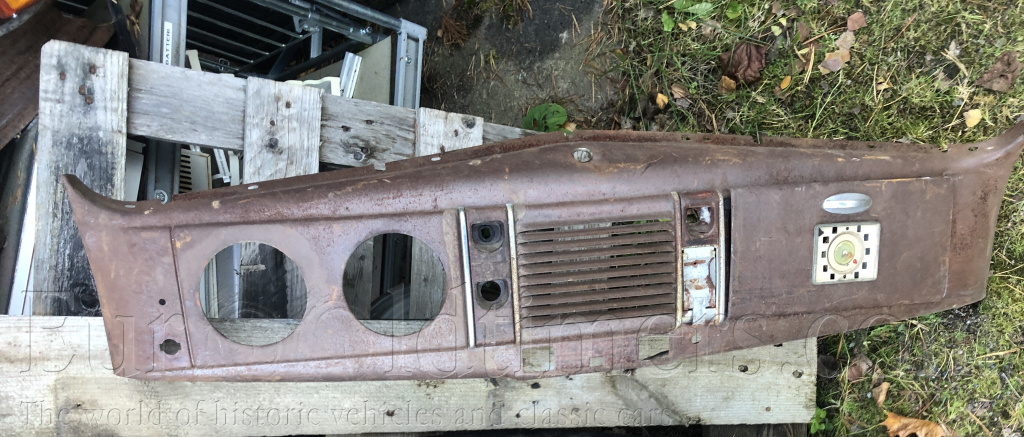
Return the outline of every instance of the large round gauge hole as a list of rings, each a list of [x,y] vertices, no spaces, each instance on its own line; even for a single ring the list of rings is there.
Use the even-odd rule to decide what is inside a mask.
[[[350,311],[368,329],[381,334],[395,336],[408,335],[419,331],[438,315],[445,299],[446,281],[445,272],[439,256],[424,242],[406,234],[391,233],[378,235],[361,243],[348,258],[343,275],[343,292]]]
[[[208,262],[199,283],[200,304],[212,326],[228,339],[241,344],[260,346],[278,342],[292,333],[301,320],[306,310],[307,292],[304,280],[296,264],[286,255],[272,246],[256,242],[242,242],[225,247]]]

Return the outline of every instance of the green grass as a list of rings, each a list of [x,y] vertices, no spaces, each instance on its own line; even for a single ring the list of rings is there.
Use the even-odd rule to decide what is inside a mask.
[[[974,82],[1004,50],[1024,51],[1024,3],[977,0],[939,0],[841,1],[831,6],[825,1],[779,1],[783,11],[800,5],[802,14],[782,24],[767,1],[743,2],[742,16],[730,20],[725,14],[728,1],[713,2],[712,14],[700,18],[677,10],[667,1],[626,0],[607,4],[607,14],[622,36],[621,71],[625,80],[619,108],[620,120],[631,120],[637,129],[882,141],[923,142],[943,147],[990,138],[1009,128],[1024,112],[1024,83],[1019,79],[1009,93],[997,93],[972,86]],[[837,358],[843,372],[853,355],[864,353],[877,364],[891,386],[884,410],[943,423],[959,436],[986,436],[980,422],[995,436],[1024,432],[1024,350],[1024,290],[1024,175],[1019,164],[1012,174],[998,222],[988,297],[976,305],[912,320],[821,339],[819,352]],[[816,435],[884,436],[886,431],[877,425],[886,416],[870,396],[871,380],[852,384],[841,378],[819,378],[818,405],[834,428]],[[730,93],[720,93],[717,56],[743,39],[770,43],[769,61],[760,81]],[[867,26],[857,31],[850,62],[839,72],[823,75],[816,69],[826,52],[836,51],[834,40],[845,30],[847,17],[859,9],[867,15]],[[790,67],[803,45],[795,42],[796,22],[803,20],[819,43],[809,75],[793,73]],[[653,94],[671,95],[671,84],[682,84],[688,91],[689,107],[670,104],[662,111],[649,111]],[[663,31],[662,10],[679,22],[716,20],[719,24],[714,32],[679,29]],[[983,111],[981,124],[966,128],[962,114],[971,108]],[[943,55],[954,39],[961,48],[955,62]],[[788,74],[792,83],[784,92],[775,90]],[[783,31],[777,40],[771,32],[772,25]]]

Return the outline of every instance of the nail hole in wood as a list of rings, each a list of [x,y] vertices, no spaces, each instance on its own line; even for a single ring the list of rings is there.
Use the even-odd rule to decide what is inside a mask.
[[[348,126],[342,126],[341,128],[343,132],[348,132],[352,129]]]
[[[59,76],[60,80],[65,80],[66,78],[66,73],[62,71],[62,72],[59,73]]]
[[[287,108],[291,108],[292,105],[290,101],[286,101],[285,106]]]
[[[90,73],[92,74],[96,74],[97,70],[97,67],[94,65],[90,65],[89,70]]]
[[[269,124],[272,126],[276,126],[276,121],[274,120],[270,120]]]
[[[365,123],[368,125],[373,125],[374,123],[374,121],[372,120],[365,120]]]
[[[86,86],[84,85],[80,85],[80,86],[78,89],[78,93],[81,95],[85,95],[86,93]]]
[[[87,105],[91,105],[94,101],[93,97],[88,95],[85,97],[85,101]]]

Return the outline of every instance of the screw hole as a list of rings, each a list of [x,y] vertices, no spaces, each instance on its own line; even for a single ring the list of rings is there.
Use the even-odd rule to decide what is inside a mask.
[[[160,344],[159,349],[167,355],[174,355],[181,350],[181,345],[177,341],[170,339],[166,339]]]
[[[749,372],[747,371],[749,370],[748,366],[744,365],[739,365],[738,368],[739,371],[743,373]]]
[[[164,299],[159,299],[158,301],[159,305],[163,306],[164,305],[166,304],[166,300]]]

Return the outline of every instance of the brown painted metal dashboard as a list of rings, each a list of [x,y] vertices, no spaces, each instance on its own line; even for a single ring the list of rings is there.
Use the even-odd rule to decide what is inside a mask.
[[[939,311],[983,299],[996,218],[1009,173],[1024,147],[1024,125],[1019,125],[998,138],[946,150],[924,145],[770,138],[759,144],[739,136],[600,132],[543,135],[388,164],[386,170],[350,169],[177,196],[170,202],[122,202],[100,197],[71,175],[64,183],[97,284],[116,374],[145,379],[263,381],[406,379],[508,376],[530,378],[634,368],[686,358],[824,335]],[[258,347],[231,339],[205,314],[199,288],[207,261],[225,247],[246,240],[272,245],[293,260],[304,279],[306,301],[301,317],[282,321],[291,330],[279,341]],[[443,269],[443,291],[436,316],[402,332],[373,329],[349,307],[344,288],[346,262],[362,242],[387,232],[413,236],[436,254]],[[272,330],[277,325],[264,323],[245,329]]]

